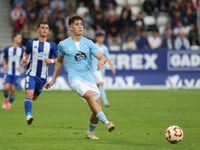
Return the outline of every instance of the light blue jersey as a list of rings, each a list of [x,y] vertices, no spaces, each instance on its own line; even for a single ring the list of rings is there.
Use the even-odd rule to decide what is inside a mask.
[[[91,67],[91,58],[92,54],[94,56],[99,50],[95,44],[90,40],[84,37],[81,38],[80,42],[74,42],[70,37],[63,41],[62,41],[58,44],[59,54],[62,57],[64,57],[68,73],[68,75],[69,85],[72,81],[77,80],[79,80],[83,82],[94,83],[95,83]]]
[[[106,58],[107,60],[109,57],[109,51],[107,47],[108,46],[102,45],[102,47],[100,47],[96,42],[96,44],[100,51]],[[92,67],[92,71],[95,72],[97,71],[97,65],[99,61],[96,57],[92,56],[92,62],[91,60],[92,64],[91,63]],[[105,66],[103,69],[99,70],[102,74],[105,74]]]

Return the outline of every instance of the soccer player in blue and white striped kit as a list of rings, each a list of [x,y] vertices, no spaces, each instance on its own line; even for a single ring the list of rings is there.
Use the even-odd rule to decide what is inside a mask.
[[[69,85],[72,90],[77,93],[84,102],[88,102],[89,106],[92,111],[92,115],[91,115],[88,129],[86,133],[86,138],[93,139],[100,139],[94,135],[94,131],[98,124],[99,120],[102,121],[110,132],[116,128],[112,123],[108,121],[105,115],[102,110],[101,105],[100,93],[98,88],[95,82],[91,67],[91,54],[99,59],[97,66],[98,70],[104,68],[104,64],[106,63],[106,59],[99,51],[96,45],[90,40],[82,36],[83,28],[83,19],[79,16],[71,16],[68,21],[69,27],[72,32],[72,36],[63,41],[58,44],[59,53],[58,58],[55,64],[54,73],[51,81],[45,84],[45,88],[47,89],[51,87],[55,81],[60,72],[64,59],[66,64],[68,75]]]
[[[22,62],[26,64],[27,63],[28,63],[27,70],[25,77],[25,87],[26,95],[24,103],[26,117],[28,125],[32,124],[33,119],[34,119],[31,114],[32,112],[32,100],[36,100],[41,93],[43,89],[43,87],[46,82],[47,76],[48,76],[48,72],[49,64],[53,63],[54,64],[57,58],[58,54],[58,50],[57,45],[53,42],[47,39],[47,36],[49,32],[49,26],[48,22],[40,22],[38,25],[38,31],[39,35],[38,39],[33,39],[28,41],[26,48],[26,51],[24,52]],[[54,55],[54,59],[50,59],[53,57]]]
[[[20,74],[21,69],[26,65],[21,65],[21,61],[23,54],[24,50],[20,45],[22,41],[22,36],[18,33],[14,33],[12,37],[13,42],[12,45],[13,46],[6,47],[4,51],[4,55],[2,61],[4,71],[6,71],[4,78],[4,88],[3,92],[5,99],[2,105],[2,108],[11,109],[12,105],[13,102],[16,96],[16,90],[18,85],[20,81],[20,77],[21,73]],[[9,98],[9,91],[11,85],[11,93]]]

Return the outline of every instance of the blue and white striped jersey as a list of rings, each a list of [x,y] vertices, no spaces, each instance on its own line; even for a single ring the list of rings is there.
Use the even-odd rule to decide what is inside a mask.
[[[29,63],[27,67],[27,71],[26,74],[28,74],[32,76],[36,76],[40,78],[45,79],[47,78],[48,74],[49,65],[45,62],[44,63],[44,58],[49,58],[51,59],[53,55],[55,59],[56,58],[58,57],[58,50],[57,45],[53,42],[49,40],[45,41],[47,42],[41,42],[37,40],[39,39],[31,39],[33,40],[29,40],[27,44],[26,51],[24,51],[28,54],[30,54],[30,59]]]
[[[13,75],[20,76],[20,71],[17,70],[17,68],[21,66],[21,61],[23,54],[23,53],[25,50],[21,47],[14,48],[13,46],[8,46],[10,47],[6,47],[4,51],[4,58],[6,59],[7,63],[7,74],[9,75]]]

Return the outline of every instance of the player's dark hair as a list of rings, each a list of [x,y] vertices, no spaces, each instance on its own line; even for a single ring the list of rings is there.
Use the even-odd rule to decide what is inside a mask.
[[[105,35],[101,32],[98,32],[96,35],[96,37],[103,36]]]
[[[74,23],[75,20],[81,20],[83,23],[83,20],[81,16],[75,15],[73,16],[68,19],[68,23],[69,27],[72,23]]]
[[[49,28],[50,26],[49,22],[46,21],[42,21],[38,23],[38,28],[39,28],[41,24],[47,24]]]
[[[13,40],[13,39],[20,33],[16,32],[14,34],[13,32],[12,38],[12,42]]]

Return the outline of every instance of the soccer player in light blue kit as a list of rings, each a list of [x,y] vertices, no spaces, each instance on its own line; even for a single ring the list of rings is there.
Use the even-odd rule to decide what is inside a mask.
[[[110,104],[107,99],[105,90],[103,86],[103,78],[105,75],[105,68],[101,69],[102,70],[97,70],[97,65],[99,60],[96,57],[92,56],[92,60],[91,62],[93,73],[95,80],[96,83],[99,88],[101,95],[101,97],[103,101],[105,107],[109,107],[110,105]],[[109,57],[109,51],[107,47],[103,44],[104,40],[104,34],[102,34],[101,32],[96,34],[96,44],[102,54],[107,58],[108,62],[111,67],[111,70],[114,75],[116,72],[116,71],[112,63],[110,58]]]
[[[11,109],[12,105],[13,102],[16,96],[16,90],[18,85],[20,81],[20,77],[21,73],[20,74],[21,69],[26,65],[21,65],[21,61],[23,54],[24,50],[20,45],[22,41],[22,36],[18,33],[14,33],[12,37],[13,42],[12,45],[13,46],[6,47],[4,51],[4,55],[2,61],[3,66],[3,70],[6,71],[4,78],[4,90],[3,92],[5,99],[2,105],[2,108]],[[11,93],[9,98],[9,91],[11,85]]]
[[[106,62],[106,58],[101,54],[95,44],[90,40],[82,36],[83,28],[83,19],[79,16],[71,16],[68,21],[69,27],[72,33],[71,37],[70,37],[63,41],[59,43],[58,47],[59,51],[58,59],[55,63],[54,73],[51,81],[45,84],[45,88],[47,89],[51,87],[55,81],[60,72],[64,59],[65,61],[68,72],[69,85],[71,89],[79,95],[81,99],[85,102],[87,101],[92,111],[92,116],[91,114],[88,130],[86,133],[86,138],[93,139],[100,139],[94,135],[94,131],[100,119],[104,123],[110,133],[116,127],[112,123],[108,121],[101,108],[100,92],[96,84],[92,73],[91,64],[91,55],[93,55],[99,59],[97,66],[98,70],[103,69]]]
[[[39,35],[38,39],[33,39],[28,41],[26,49],[25,53],[24,51],[22,62],[26,64],[27,63],[28,63],[27,70],[25,77],[25,90],[26,94],[24,104],[26,116],[27,121],[28,125],[32,124],[33,119],[34,119],[31,114],[32,112],[32,100],[36,100],[41,93],[44,85],[46,83],[47,75],[48,77],[48,72],[49,64],[53,63],[56,61],[58,54],[58,50],[57,45],[53,42],[47,39],[47,36],[49,32],[49,26],[48,22],[40,22],[38,25],[38,31]],[[53,57],[54,55],[54,59],[50,59]],[[28,58],[29,56],[29,60],[28,62]]]

